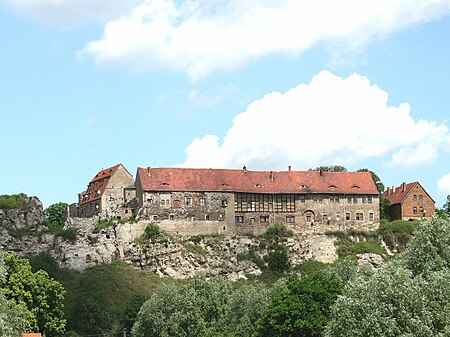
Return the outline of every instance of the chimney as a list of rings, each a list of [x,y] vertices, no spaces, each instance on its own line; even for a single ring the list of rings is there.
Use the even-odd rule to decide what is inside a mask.
[[[274,179],[274,175],[273,171],[270,171],[270,179],[273,183]]]
[[[321,168],[319,172],[321,177],[323,177],[323,171]]]
[[[405,187],[406,183],[404,181],[401,186],[402,188],[402,193],[405,192]]]
[[[246,172],[247,170],[246,166],[244,164],[243,169],[243,171]]]
[[[291,165],[288,166],[288,171],[291,171]]]
[[[394,186],[392,186],[390,192],[390,194],[393,194],[394,192]]]
[[[390,187],[387,187],[386,195],[389,195],[390,193]]]
[[[149,177],[151,177],[150,171],[150,167],[147,167],[148,178]]]

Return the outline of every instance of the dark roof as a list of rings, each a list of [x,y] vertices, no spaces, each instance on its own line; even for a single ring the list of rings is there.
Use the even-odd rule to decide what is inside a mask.
[[[100,199],[102,196],[110,179],[122,164],[118,164],[107,169],[103,169],[97,173],[88,185],[87,190],[79,194],[79,204],[83,204],[91,202]]]
[[[375,195],[379,193],[369,172],[330,172],[308,171],[256,171],[225,169],[203,169],[181,168],[145,168],[139,167],[137,173],[143,190],[148,191],[217,191],[259,193],[309,193],[370,194]]]

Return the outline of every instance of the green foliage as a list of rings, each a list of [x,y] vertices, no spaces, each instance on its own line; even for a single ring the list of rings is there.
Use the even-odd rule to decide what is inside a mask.
[[[58,336],[64,333],[66,321],[62,310],[65,290],[60,283],[50,278],[46,272],[42,270],[33,273],[30,265],[27,259],[19,258],[15,253],[5,253],[4,258],[7,276],[2,285],[5,296],[10,299],[14,299],[17,303],[27,308],[27,319],[31,328],[41,332],[46,337]]]
[[[189,252],[200,255],[206,255],[206,253],[205,249],[201,246],[197,244],[187,243],[185,246],[186,250]]]
[[[251,261],[262,270],[266,269],[267,267],[263,259],[258,255],[256,253],[254,250],[249,250],[249,252],[247,253],[238,253],[236,256],[237,260],[240,261],[246,260]]]
[[[290,268],[290,263],[287,248],[283,245],[275,245],[273,248],[268,254],[266,258],[268,266],[268,267],[271,271],[276,272],[282,273],[288,271]]]
[[[157,239],[163,236],[163,233],[157,224],[151,223],[149,224],[148,224],[144,231],[143,238],[146,240],[152,240]]]
[[[266,302],[267,292],[264,288],[248,285],[234,289],[231,282],[218,278],[207,280],[198,274],[186,284],[180,287],[164,284],[157,289],[148,301],[144,303],[138,315],[137,320],[132,330],[132,337],[169,336],[173,337],[182,336],[251,336],[254,331],[254,327],[259,315]]]
[[[131,298],[127,304],[125,309],[121,315],[120,320],[121,324],[126,331],[131,334],[131,330],[135,322],[140,309],[145,301],[148,299],[146,296],[140,295],[132,295]]]
[[[58,268],[57,262],[56,261],[54,257],[48,252],[40,252],[39,254],[27,257],[29,261],[31,268],[32,273],[39,271],[37,270],[42,270],[46,272],[51,278],[55,278]]]
[[[324,263],[313,259],[309,259],[300,264],[295,266],[293,269],[297,272],[302,276],[305,276],[316,272],[323,271],[326,267],[327,269],[327,264]]]
[[[94,226],[93,233],[98,233],[103,229],[109,228],[110,227],[114,225],[114,221],[112,220],[99,220]]]
[[[9,195],[0,195],[0,209],[22,209],[26,208],[26,205],[25,200],[28,196],[26,194],[20,193],[21,194]]]
[[[19,336],[21,332],[29,330],[29,325],[27,321],[27,317],[28,311],[24,306],[17,305],[14,300],[8,300],[4,295],[3,290],[0,286],[0,336],[5,337],[15,337]],[[6,270],[4,266],[3,259],[3,253],[0,249],[0,285],[3,285],[6,279]]]
[[[407,244],[410,240],[414,231],[416,230],[420,223],[419,221],[413,221],[395,220],[397,221],[390,222],[382,221],[379,227],[378,232],[383,240],[391,250],[394,249],[401,251],[405,250]]]
[[[59,269],[57,276],[58,280],[64,285],[67,290],[65,305],[65,310],[67,317],[67,328],[83,335],[113,333],[122,330],[126,310],[133,298],[137,296],[150,297],[154,289],[158,287],[163,281],[157,275],[138,270],[121,261],[115,261],[110,264],[102,264],[88,269],[82,273],[77,272],[66,269]],[[172,280],[163,279],[168,283]]]
[[[422,224],[415,232],[404,253],[400,254],[384,268],[370,275],[361,275],[351,280],[343,296],[338,299],[333,309],[332,319],[327,328],[327,336],[447,336],[450,332],[450,307],[448,303],[450,296],[450,228],[450,220],[434,219]]]
[[[436,209],[436,216],[445,220],[446,219],[450,219],[450,195],[448,195],[445,204],[440,209]]]
[[[343,289],[344,285],[337,277],[320,272],[318,272],[301,279],[294,275],[290,277],[286,283],[286,287],[282,287],[274,294],[266,307],[263,311],[257,325],[257,336],[285,337],[304,336],[321,336],[325,326],[330,318],[330,311],[332,306]]]
[[[391,221],[391,219],[389,213],[389,208],[391,204],[389,200],[382,195],[380,195],[380,199],[379,203],[380,207],[380,219],[386,221]]]
[[[69,204],[65,203],[59,202],[61,203],[57,203],[50,205],[47,209],[46,207],[45,212],[46,218],[49,223],[49,228],[53,231],[55,231],[63,228],[65,219],[65,211],[68,205]]]
[[[379,241],[360,241],[358,242],[347,242],[339,244],[337,249],[337,253],[339,257],[351,256],[355,256],[358,254],[368,253],[372,253],[380,255],[386,259],[386,253],[385,249],[381,246]]]
[[[414,275],[425,274],[442,270],[450,270],[450,220],[446,220],[437,218],[423,223],[418,227],[414,235],[409,243],[408,248],[401,257],[402,261],[407,265],[408,269],[412,271]]]
[[[77,236],[77,228],[71,227],[67,228],[58,230],[55,234],[57,237],[61,237],[64,240],[68,241],[73,242],[76,240]]]
[[[380,194],[382,194],[385,188],[385,187],[378,175],[374,172],[366,168],[365,168],[355,171],[358,172],[370,172],[373,180]]]
[[[283,223],[275,223],[266,228],[268,229],[266,231],[261,237],[269,240],[273,242],[281,242],[285,240],[285,238],[294,236],[293,235],[293,231],[288,229],[287,228]]]
[[[314,168],[310,168],[309,171],[316,171],[333,172],[347,172],[347,170],[345,167],[337,165],[332,165],[330,166],[321,166]]]

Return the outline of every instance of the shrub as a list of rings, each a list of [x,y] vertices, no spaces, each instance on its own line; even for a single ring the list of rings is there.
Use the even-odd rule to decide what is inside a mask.
[[[384,258],[386,258],[386,252],[378,241],[362,241],[358,242],[346,242],[342,243],[338,246],[337,253],[340,258],[347,256],[356,256],[357,254],[368,253],[372,253],[380,255]]]
[[[286,248],[282,245],[276,245],[273,250],[272,249],[266,257],[266,258],[268,266],[269,269],[274,272],[284,272],[288,271],[290,267],[290,263],[288,253]]]
[[[61,229],[56,232],[56,236],[61,238],[66,241],[74,242],[76,240],[77,234],[77,228],[70,227],[66,229]]]
[[[204,248],[199,245],[195,244],[188,243],[185,247],[189,252],[200,255],[206,255],[206,252]]]
[[[391,222],[381,222],[378,232],[384,241],[390,249],[396,249],[403,252],[413,233],[420,224],[420,221],[408,221],[398,220]]]
[[[27,198],[26,194],[20,193],[22,194],[6,195],[0,195],[0,209],[14,209],[16,208],[23,209],[26,207],[25,200]]]
[[[105,229],[113,225],[115,223],[111,220],[99,220],[95,225],[93,231],[95,233],[97,233],[101,231],[99,230]]]
[[[268,227],[266,231],[262,236],[263,237],[273,241],[278,242],[283,241],[286,237],[290,237],[293,236],[293,231],[288,229],[287,228],[283,223],[274,223]]]
[[[157,224],[151,223],[149,224],[148,224],[144,232],[143,237],[146,240],[150,240],[159,238],[163,236],[163,233]]]

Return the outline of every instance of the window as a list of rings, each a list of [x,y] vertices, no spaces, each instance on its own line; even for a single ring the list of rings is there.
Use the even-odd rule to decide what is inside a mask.
[[[268,206],[269,211],[273,211],[273,204],[274,203],[270,202],[269,201]]]
[[[205,206],[205,198],[199,198],[199,205],[201,206]]]
[[[364,218],[363,213],[358,213],[357,211],[356,216],[356,220],[360,220],[358,221],[364,220]]]
[[[269,221],[269,216],[267,215],[261,215],[260,218],[260,222],[263,223],[268,223]]]
[[[352,197],[347,197],[347,202],[350,203],[352,202]]]
[[[286,223],[295,223],[295,216],[289,215],[290,216],[286,216]]]
[[[295,204],[296,196],[293,194],[281,194],[277,195],[258,193],[235,193],[234,204],[234,208],[235,212],[280,212],[295,212]]]
[[[367,198],[367,202],[370,203],[372,203],[373,199],[373,197],[372,196],[368,196]]]
[[[210,220],[210,215],[208,214],[205,215],[205,220],[208,221]]]
[[[286,210],[287,208],[287,201],[283,200],[282,203],[282,210]]]
[[[313,196],[313,201],[316,202],[318,201],[318,196],[316,195]]]
[[[318,200],[321,204],[323,201],[323,196],[321,195],[318,196]]]
[[[413,209],[413,213],[416,214],[417,212],[417,207],[414,206]]]
[[[374,219],[374,213],[370,212],[372,213],[369,213],[369,221],[373,221]]]
[[[190,222],[195,221],[195,217],[193,216],[187,216],[187,221],[188,221]]]
[[[172,220],[172,222],[175,218],[174,214],[170,214],[169,216],[169,220]]]
[[[224,219],[224,214],[220,213],[222,214],[219,214],[219,221],[223,221]]]
[[[348,211],[345,216],[346,221],[347,220],[350,220],[351,216],[351,215]]]
[[[239,216],[235,216],[235,222],[239,223],[243,223],[244,221],[244,216],[240,215]]]
[[[362,203],[366,203],[366,196],[362,196],[362,197],[361,200],[362,198]]]
[[[145,201],[147,201],[147,203],[151,204],[152,203],[152,199],[150,198],[149,198]]]
[[[311,223],[312,219],[312,216],[310,215],[306,215],[306,219],[307,223]]]
[[[161,200],[160,203],[161,205],[165,205],[165,200]]]
[[[222,205],[223,207],[227,207],[228,203],[226,199],[222,199]]]
[[[158,220],[158,216],[157,215],[153,215],[153,220],[156,221]]]
[[[417,195],[413,195],[413,200],[417,200]]]
[[[339,203],[339,196],[336,195],[332,196],[334,195],[330,196],[330,202]]]
[[[185,205],[187,206],[191,206],[192,204],[192,198],[190,197],[185,197]]]
[[[340,221],[340,214],[336,214],[336,221]]]
[[[305,202],[305,195],[300,195],[300,202],[303,203]]]
[[[423,207],[421,205],[419,208],[419,211],[422,215],[423,211]]]
[[[328,219],[328,218],[327,214],[323,214],[323,221],[327,221]]]
[[[357,197],[355,195],[353,198],[353,203],[355,203],[355,205],[358,201]]]
[[[423,195],[419,195],[419,200],[423,200]]]

